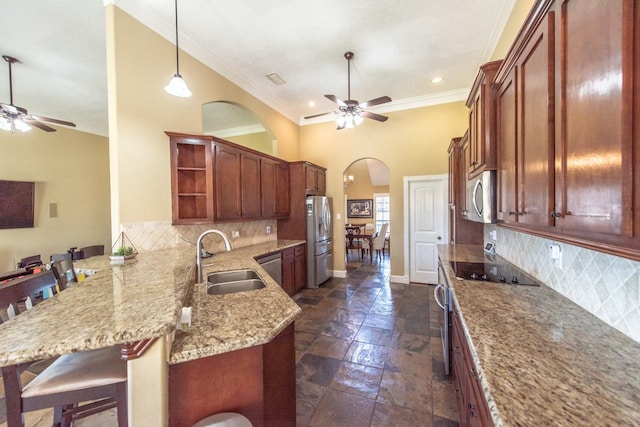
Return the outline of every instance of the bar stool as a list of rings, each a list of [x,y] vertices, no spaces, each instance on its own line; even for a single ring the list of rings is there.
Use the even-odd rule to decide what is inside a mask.
[[[241,414],[229,412],[225,412],[212,415],[201,420],[196,423],[191,427],[252,427],[251,421]]]

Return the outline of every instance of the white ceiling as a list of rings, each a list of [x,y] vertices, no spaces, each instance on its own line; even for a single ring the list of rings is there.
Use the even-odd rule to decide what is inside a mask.
[[[355,53],[351,68],[351,96],[361,102],[387,94],[394,102],[371,109],[381,113],[465,98],[480,64],[488,61],[516,0],[329,0],[317,1],[285,0],[181,0],[178,4],[181,48],[298,124],[311,123],[301,117],[334,110],[335,104],[323,97],[330,93],[342,99],[347,99],[347,62],[343,55],[349,50]],[[14,103],[28,109],[30,113],[73,121],[85,132],[108,135],[104,8],[102,0],[42,0],[28,1],[0,0],[0,53],[14,56],[22,62],[13,66]],[[173,43],[175,37],[173,0],[103,0],[113,3]],[[0,102],[9,103],[7,63],[0,63]],[[277,86],[264,76],[278,73],[287,83]],[[430,83],[434,76],[443,76],[441,84]],[[306,105],[311,99],[318,104],[314,109]],[[175,71],[167,69],[167,82]],[[187,84],[190,76],[181,69]]]

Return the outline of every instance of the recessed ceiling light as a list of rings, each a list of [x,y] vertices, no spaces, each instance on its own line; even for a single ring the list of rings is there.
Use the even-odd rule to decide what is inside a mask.
[[[286,83],[286,81],[280,76],[276,73],[272,73],[267,75],[266,76],[270,81],[276,85],[281,85]]]
[[[311,107],[315,107],[316,105],[315,101],[312,100],[308,102],[308,106]]]
[[[434,83],[438,83],[442,82],[443,78],[441,77],[435,77],[431,80],[433,84]]]

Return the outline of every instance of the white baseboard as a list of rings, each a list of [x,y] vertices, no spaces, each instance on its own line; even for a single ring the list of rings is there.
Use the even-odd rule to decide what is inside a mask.
[[[409,281],[409,277],[405,275],[406,276],[401,276],[391,275],[389,280],[393,283],[407,284],[411,283]]]
[[[333,270],[332,275],[333,277],[342,278],[346,278],[346,270]]]

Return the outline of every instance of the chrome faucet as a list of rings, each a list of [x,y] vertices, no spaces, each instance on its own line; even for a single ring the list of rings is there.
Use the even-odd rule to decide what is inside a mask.
[[[218,230],[214,229],[210,229],[205,231],[197,238],[196,245],[196,260],[197,278],[196,283],[201,283],[204,281],[202,269],[202,253],[201,249],[202,243],[202,239],[209,234],[216,234],[220,236],[224,241],[226,251],[232,251],[232,245],[228,237],[222,232]]]

